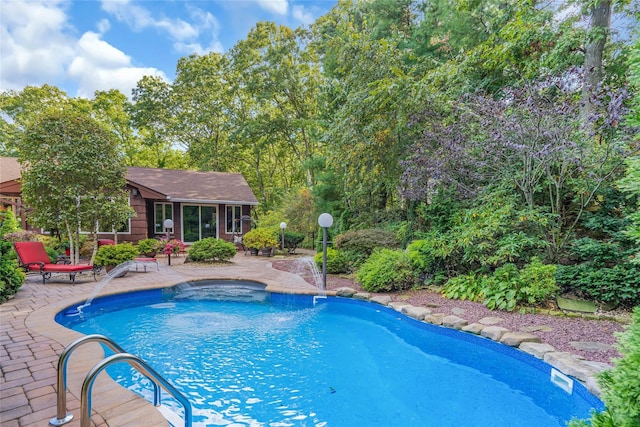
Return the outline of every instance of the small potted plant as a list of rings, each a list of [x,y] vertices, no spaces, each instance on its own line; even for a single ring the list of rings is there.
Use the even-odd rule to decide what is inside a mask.
[[[134,260],[139,254],[137,247],[130,243],[126,242],[115,245],[105,245],[100,247],[96,254],[94,264],[100,266],[104,266],[106,271],[109,272],[117,266],[128,261]],[[126,270],[116,277],[121,277],[125,275],[128,270]]]
[[[148,238],[139,241],[137,245],[138,250],[140,255],[150,258],[154,258],[158,252],[162,249],[163,245],[161,241],[156,239]]]
[[[243,237],[243,241],[245,246],[250,249],[254,253],[256,254],[259,249],[263,255],[268,256],[273,254],[273,248],[277,245],[278,241],[276,235],[276,230],[265,228],[256,228],[246,233]]]

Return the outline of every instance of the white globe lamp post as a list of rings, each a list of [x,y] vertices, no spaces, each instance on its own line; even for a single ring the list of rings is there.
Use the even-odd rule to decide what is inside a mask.
[[[322,213],[318,218],[318,222],[319,226],[323,229],[323,263],[322,267],[323,285],[323,290],[326,290],[326,272],[327,250],[327,228],[331,227],[333,223],[333,218],[330,214],[326,213]]]

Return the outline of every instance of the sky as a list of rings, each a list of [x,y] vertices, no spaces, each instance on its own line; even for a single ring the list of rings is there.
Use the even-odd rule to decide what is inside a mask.
[[[143,75],[158,75],[169,81],[173,80],[178,59],[194,53],[205,54],[212,51],[224,53],[234,46],[237,41],[244,39],[258,21],[271,21],[294,28],[308,25],[328,12],[338,0],[101,0],[60,1],[56,0],[0,0],[0,91],[21,90],[26,86],[54,85],[65,91],[68,96],[91,98],[96,90],[117,89],[128,96]]]

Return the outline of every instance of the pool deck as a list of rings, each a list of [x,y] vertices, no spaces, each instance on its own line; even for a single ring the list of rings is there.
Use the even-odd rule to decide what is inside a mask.
[[[0,305],[0,426],[9,427],[46,426],[56,415],[57,362],[64,347],[83,335],[57,324],[54,320],[56,313],[69,306],[83,303],[99,289],[104,273],[95,282],[92,276],[86,274],[77,278],[77,283],[73,286],[66,275],[55,276],[43,286],[40,275],[30,275],[14,298]],[[317,289],[298,275],[273,269],[271,265],[272,258],[249,256],[239,252],[228,266],[197,266],[183,263],[185,257],[172,257],[170,267],[166,258],[159,258],[159,269],[148,263],[146,273],[142,267],[137,272],[133,267],[125,277],[110,280],[96,295],[105,295],[129,291],[165,287],[186,281],[202,279],[244,279],[258,281],[267,284],[267,290],[289,293],[316,293]],[[93,388],[91,424],[95,426],[168,426],[167,422],[157,409],[141,397],[122,388],[103,373],[98,376]],[[73,420],[65,426],[80,426],[80,399],[82,382],[92,367],[103,359],[104,355],[100,344],[92,343],[78,348],[70,358],[67,370],[67,411],[73,413]]]

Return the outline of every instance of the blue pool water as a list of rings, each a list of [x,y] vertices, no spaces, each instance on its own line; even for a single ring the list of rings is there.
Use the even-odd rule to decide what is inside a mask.
[[[562,426],[573,417],[587,418],[591,408],[602,409],[602,403],[591,395],[577,381],[571,395],[550,382],[550,366],[521,352],[479,337],[419,322],[380,305],[342,298],[319,299],[314,306],[312,296],[269,294],[254,287],[213,297],[207,292],[193,292],[194,287],[182,292],[180,288],[139,292],[97,299],[79,316],[57,315],[57,322],[84,333],[101,333],[111,338],[129,352],[141,357],[187,396],[193,407],[195,425],[272,426],[510,426],[545,427]],[[121,384],[151,399],[151,389],[147,381],[125,364],[118,364],[107,371]]]

